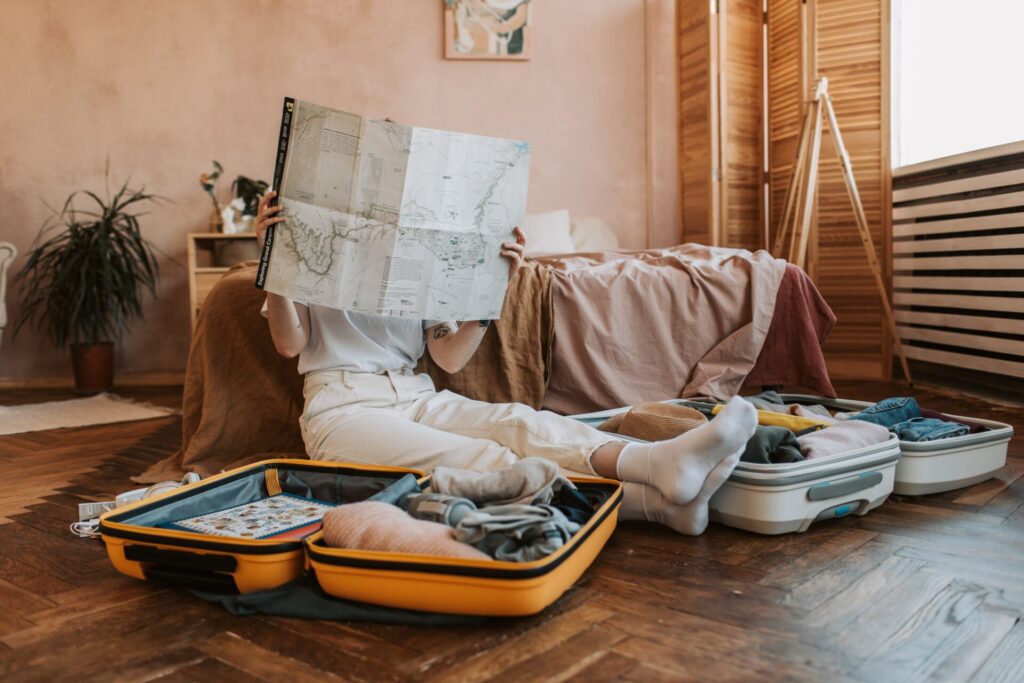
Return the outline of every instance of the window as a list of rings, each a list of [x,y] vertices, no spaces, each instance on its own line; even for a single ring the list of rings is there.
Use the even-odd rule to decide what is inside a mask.
[[[892,61],[893,163],[896,167],[1024,139],[1024,3],[1020,0],[892,0]]]

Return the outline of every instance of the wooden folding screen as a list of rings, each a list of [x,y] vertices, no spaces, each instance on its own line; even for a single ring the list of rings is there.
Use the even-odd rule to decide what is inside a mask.
[[[720,0],[699,2],[683,0],[679,10],[680,36],[680,161],[682,231],[685,241],[757,249],[765,247],[763,224],[762,122],[761,0]]]
[[[850,157],[879,259],[886,269],[884,280],[891,283],[891,238],[889,128],[888,0],[807,0],[807,9],[811,48],[806,62],[811,84],[827,75],[837,116]],[[831,139],[825,139],[823,148],[817,206],[816,236],[812,272],[815,282],[840,319],[826,344],[826,357],[833,376],[889,379],[892,366],[892,341],[885,324],[877,291],[852,214],[839,163],[831,152]],[[769,27],[772,21],[769,7]]]
[[[680,0],[680,121],[683,236],[686,240],[753,249],[765,247],[764,224],[773,236],[778,224],[796,150],[797,138],[808,98],[819,77],[827,75],[834,103],[887,282],[890,274],[889,57],[889,0],[765,0],[763,14],[761,0]],[[864,253],[832,143],[827,135],[823,142],[816,208],[808,255],[808,270],[840,319],[826,345],[826,357],[833,376],[880,379],[891,377],[891,340],[885,328],[878,296]],[[767,147],[768,167],[762,168],[763,145]],[[767,179],[767,222],[762,191]],[[762,22],[766,23],[766,40],[762,40]]]

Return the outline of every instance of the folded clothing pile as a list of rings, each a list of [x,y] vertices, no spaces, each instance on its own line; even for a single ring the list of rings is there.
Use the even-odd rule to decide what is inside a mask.
[[[886,427],[891,432],[897,435],[900,440],[919,442],[938,440],[986,431],[986,427],[978,423],[958,418],[954,418],[939,412],[921,407],[914,397],[892,397],[879,402],[857,413],[836,415],[841,418],[868,422]]]
[[[367,501],[339,506],[326,514],[323,521],[324,540],[330,547],[475,559],[523,562],[541,559],[561,548],[592,516],[596,506],[560,473],[556,463],[538,458],[526,458],[505,469],[484,473],[445,467],[435,468],[428,491],[422,491],[411,474]]]
[[[913,397],[890,397],[856,413],[834,413],[825,406],[786,402],[776,391],[765,391],[755,396],[743,397],[757,408],[759,425],[741,457],[742,462],[769,464],[789,463],[835,455],[888,441],[891,432],[903,441],[932,441],[985,430],[984,426],[920,407]],[[608,419],[597,429],[647,441],[663,440],[700,427],[720,412],[724,404],[711,400],[689,400],[670,403],[646,403],[637,405]]]

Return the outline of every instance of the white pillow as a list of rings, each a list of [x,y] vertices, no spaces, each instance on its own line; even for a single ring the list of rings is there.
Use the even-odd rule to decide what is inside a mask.
[[[571,236],[576,251],[583,252],[610,251],[619,249],[619,241],[616,235],[610,228],[605,221],[597,217],[587,217],[572,221]]]
[[[540,214],[528,214],[524,216],[522,228],[526,236],[527,241],[526,254],[545,253],[561,253],[572,252],[576,250],[570,234],[570,218],[568,210],[564,209]]]

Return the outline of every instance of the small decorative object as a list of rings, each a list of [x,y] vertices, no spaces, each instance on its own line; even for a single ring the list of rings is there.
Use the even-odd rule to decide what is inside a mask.
[[[213,172],[201,174],[199,181],[202,188],[210,197],[213,204],[213,209],[210,220],[210,227],[212,232],[218,232],[222,230],[221,212],[221,208],[216,196],[216,188],[218,180],[223,171],[221,164],[213,159]]]
[[[24,266],[15,278],[23,302],[13,333],[27,323],[46,332],[58,348],[70,345],[77,393],[90,394],[110,389],[113,383],[113,341],[120,338],[132,319],[142,316],[142,288],[155,295],[158,276],[158,264],[151,244],[140,235],[138,216],[128,210],[159,199],[154,195],[129,189],[127,180],[113,197],[102,198],[90,191],[75,192],[68,197],[60,211],[56,211],[41,227]],[[81,194],[86,195],[94,204],[85,209],[75,208],[74,201]],[[52,231],[60,232],[42,241]]]
[[[236,197],[221,210],[222,231],[227,234],[232,234],[253,232],[254,221],[258,210],[259,199],[267,191],[268,183],[264,181],[252,179],[240,174],[231,185]]]
[[[529,59],[529,39],[530,0],[445,0],[445,57],[449,59],[481,59],[524,60]]]

